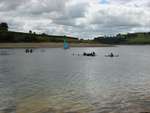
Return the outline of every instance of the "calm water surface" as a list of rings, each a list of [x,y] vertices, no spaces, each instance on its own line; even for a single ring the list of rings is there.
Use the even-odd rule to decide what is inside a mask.
[[[0,49],[0,113],[135,113],[146,112],[150,111],[150,46],[117,46],[119,47],[93,48],[73,48],[68,50],[58,49],[35,49],[32,54],[26,54],[23,49]],[[97,57],[92,57],[74,56],[71,54],[76,53],[90,52],[94,50],[97,54]],[[120,55],[120,57],[113,58],[103,57],[111,51],[115,53]]]

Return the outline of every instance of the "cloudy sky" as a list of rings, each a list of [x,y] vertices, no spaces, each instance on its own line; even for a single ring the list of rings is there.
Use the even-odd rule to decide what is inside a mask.
[[[27,32],[30,30],[40,33],[44,32],[50,34],[62,35],[66,35],[78,37],[83,38],[90,38],[101,35],[114,35],[118,33],[135,32],[145,32],[150,31],[150,0],[0,0],[0,22],[6,22],[9,24],[10,30]]]

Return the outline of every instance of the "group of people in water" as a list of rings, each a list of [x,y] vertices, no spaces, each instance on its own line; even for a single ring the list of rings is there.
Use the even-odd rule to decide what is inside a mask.
[[[32,53],[33,51],[33,49],[25,49],[25,52],[28,53]]]
[[[84,52],[83,54],[78,54],[80,53],[76,54],[74,53],[71,55],[76,56],[74,55],[81,56],[93,56],[91,57],[96,56],[96,53],[94,52],[88,53]]]
[[[114,54],[111,52],[109,56],[112,57],[114,57]]]
[[[84,56],[96,56],[96,53],[94,52],[88,53],[84,52],[83,55]]]
[[[95,52],[87,53],[85,52],[82,54],[81,55],[85,56],[89,56],[93,57],[97,55],[96,54]],[[110,54],[104,56],[107,57],[118,57],[120,55],[115,55],[111,52]],[[25,49],[25,52],[28,53],[33,53],[33,49]],[[76,55],[76,54],[74,54],[73,52],[73,56]],[[81,56],[79,55],[81,54],[77,54],[78,56]]]
[[[113,54],[112,52],[109,54],[104,56],[107,57],[119,57],[119,55],[117,54]]]
[[[81,56],[79,55],[84,56],[89,56],[93,57],[97,55],[96,54],[95,52],[88,53],[84,52],[83,54],[74,54],[73,52],[73,56],[76,55]],[[104,56],[107,57],[119,57],[119,55],[112,54],[114,53],[112,52],[109,54]]]
[[[83,56],[96,56],[96,53],[95,52],[87,53],[85,53],[84,51]],[[104,56],[109,57],[119,57],[119,55],[115,55],[111,52],[110,54]]]

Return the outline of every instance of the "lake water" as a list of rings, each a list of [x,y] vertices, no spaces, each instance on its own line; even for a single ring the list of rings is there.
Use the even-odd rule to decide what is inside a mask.
[[[35,49],[32,54],[26,54],[24,49],[0,49],[0,113],[133,113],[150,112],[150,46],[118,46],[116,47],[88,48],[72,48],[68,50],[58,49]],[[77,54],[81,54],[84,52],[90,52],[95,51],[97,55],[96,57],[87,57],[75,55],[73,57],[73,53]],[[111,51],[121,56],[117,57],[111,58],[104,56],[111,52]]]

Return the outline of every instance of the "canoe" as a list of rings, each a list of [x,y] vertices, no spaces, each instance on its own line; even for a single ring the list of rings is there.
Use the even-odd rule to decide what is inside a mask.
[[[119,55],[112,55],[114,56],[109,55],[105,55],[105,57],[119,57]]]

